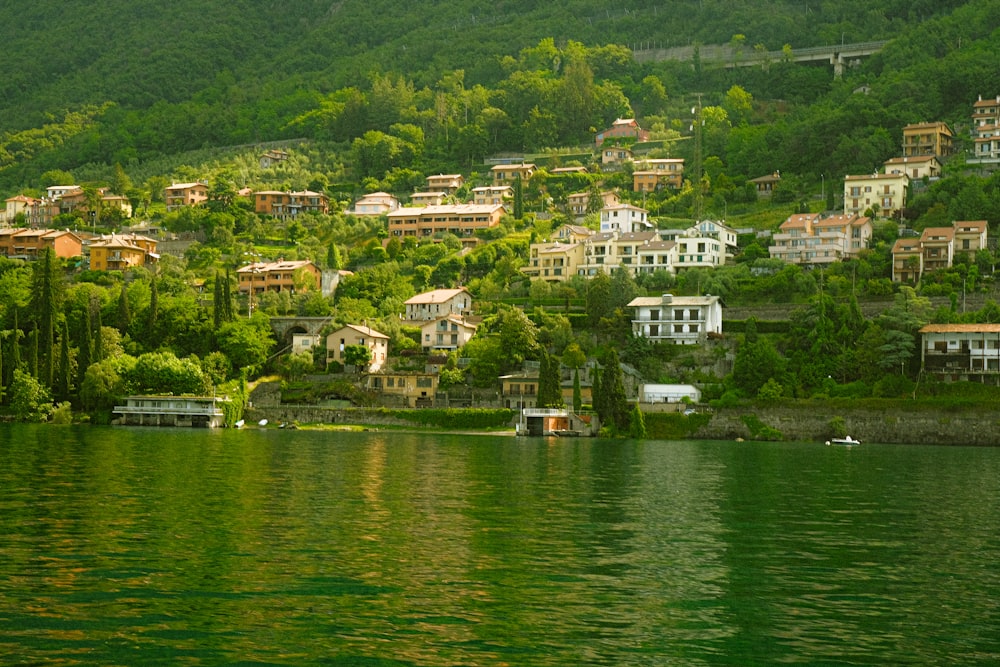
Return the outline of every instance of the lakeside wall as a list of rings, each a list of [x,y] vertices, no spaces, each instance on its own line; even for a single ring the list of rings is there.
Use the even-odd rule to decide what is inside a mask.
[[[802,406],[788,407],[777,406],[765,408],[734,408],[714,410],[708,423],[693,432],[695,438],[732,440],[737,438],[752,439],[751,425],[759,423],[778,431],[784,441],[826,441],[836,436],[833,423],[836,418],[842,419],[847,434],[868,443],[933,444],[1000,446],[1000,413],[981,410],[956,411],[922,410],[918,412],[863,409],[854,408],[826,410],[821,406]]]
[[[823,406],[797,405],[793,406],[723,408],[689,417],[679,414],[669,416],[678,420],[696,420],[705,423],[689,432],[691,438],[712,440],[759,439],[762,426],[780,433],[780,440],[824,442],[836,436],[834,422],[842,418],[846,433],[867,443],[912,444],[942,444],[988,446],[1000,446],[1000,411],[974,410],[963,411],[923,410],[916,412],[852,408],[826,410]],[[296,423],[350,424],[375,427],[387,425],[400,427],[415,426],[414,422],[395,418],[378,409],[353,408],[341,409],[304,406],[267,406],[246,409],[246,420],[251,424],[266,418],[271,424]]]

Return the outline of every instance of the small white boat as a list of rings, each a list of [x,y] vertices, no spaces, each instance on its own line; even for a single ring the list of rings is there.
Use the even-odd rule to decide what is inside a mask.
[[[845,438],[835,438],[831,440],[826,441],[825,445],[845,445],[847,446],[858,445],[862,444],[860,440],[854,439],[848,434]]]
[[[242,418],[234,424],[234,428],[239,429],[243,428],[245,422]]]
[[[267,426],[268,422],[269,421],[265,418],[266,419],[261,419],[258,423],[259,427],[263,427]]]

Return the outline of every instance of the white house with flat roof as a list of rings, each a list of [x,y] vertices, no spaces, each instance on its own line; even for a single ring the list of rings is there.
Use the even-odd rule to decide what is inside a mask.
[[[718,296],[674,296],[669,293],[656,297],[639,297],[631,301],[628,306],[635,309],[632,323],[634,335],[642,337],[654,342],[669,342],[677,344],[694,344],[704,342],[708,336],[722,334],[722,308]]]

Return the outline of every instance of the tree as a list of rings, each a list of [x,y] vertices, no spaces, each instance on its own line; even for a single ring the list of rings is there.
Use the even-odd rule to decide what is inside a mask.
[[[753,397],[757,395],[761,387],[771,378],[780,376],[783,365],[783,361],[771,342],[759,336],[757,331],[755,318],[749,318],[746,323],[744,339],[737,352],[734,362],[732,374],[733,382],[746,396]]]
[[[579,373],[579,369],[574,367],[573,392],[573,409],[575,413],[580,413],[582,410],[582,394]]]
[[[258,312],[252,317],[247,319],[239,319],[223,324],[216,333],[216,340],[219,351],[226,355],[235,368],[257,369],[263,365],[273,344],[273,340],[268,317]]]
[[[547,408],[560,408],[564,406],[561,390],[560,369],[559,361],[544,351],[541,353],[537,401],[538,407]]]
[[[180,359],[172,352],[154,352],[140,355],[133,366],[123,376],[129,391],[140,394],[171,394],[175,395],[192,394],[204,394],[208,389],[208,383],[200,364],[192,358]]]
[[[61,306],[62,297],[61,274],[58,267],[58,261],[53,250],[48,247],[41,251],[39,259],[33,266],[32,287],[32,308],[35,324],[35,343],[40,353],[39,357],[38,377],[45,387],[50,387],[52,383],[54,362],[53,355],[54,348],[55,320]]]
[[[77,385],[78,389],[82,389],[83,384],[87,371],[93,360],[93,346],[92,323],[90,312],[89,303],[83,308],[83,318],[78,345],[79,350],[78,354],[77,381]]]
[[[122,336],[127,335],[131,322],[131,315],[128,294],[127,283],[123,282],[120,289],[117,307],[117,318],[116,327]]]
[[[19,369],[14,369],[13,379],[9,394],[12,413],[17,421],[26,422],[42,422],[46,421],[53,408],[51,396],[47,388],[29,374]]]
[[[63,318],[60,339],[60,352],[59,373],[55,385],[55,395],[58,400],[65,401],[70,399],[72,383],[68,322]]]
[[[501,344],[503,366],[508,369],[520,366],[525,359],[532,357],[537,348],[538,331],[536,326],[520,309],[513,307],[503,307],[497,315],[496,328]]]
[[[646,437],[647,433],[646,427],[643,414],[637,400],[630,414],[629,430],[628,431],[629,437],[635,439],[641,439]]]
[[[354,367],[359,372],[366,370],[371,360],[371,349],[365,345],[347,345],[344,349],[344,361],[345,365]]]
[[[618,354],[615,349],[611,349],[607,358],[602,380],[602,391],[606,396],[607,403],[606,407],[611,424],[616,432],[627,432],[630,419],[628,402],[624,388],[622,371]]]
[[[517,174],[514,180],[513,187],[513,209],[512,213],[514,218],[518,220],[522,219],[524,215],[524,200],[523,183],[520,174]]]

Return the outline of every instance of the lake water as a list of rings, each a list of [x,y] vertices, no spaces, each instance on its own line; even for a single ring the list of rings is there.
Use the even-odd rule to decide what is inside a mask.
[[[0,427],[0,664],[63,665],[280,665],[437,666],[885,664],[1000,664],[1000,449],[916,446],[827,447],[817,444],[631,441],[261,430],[221,431],[4,426]]]

